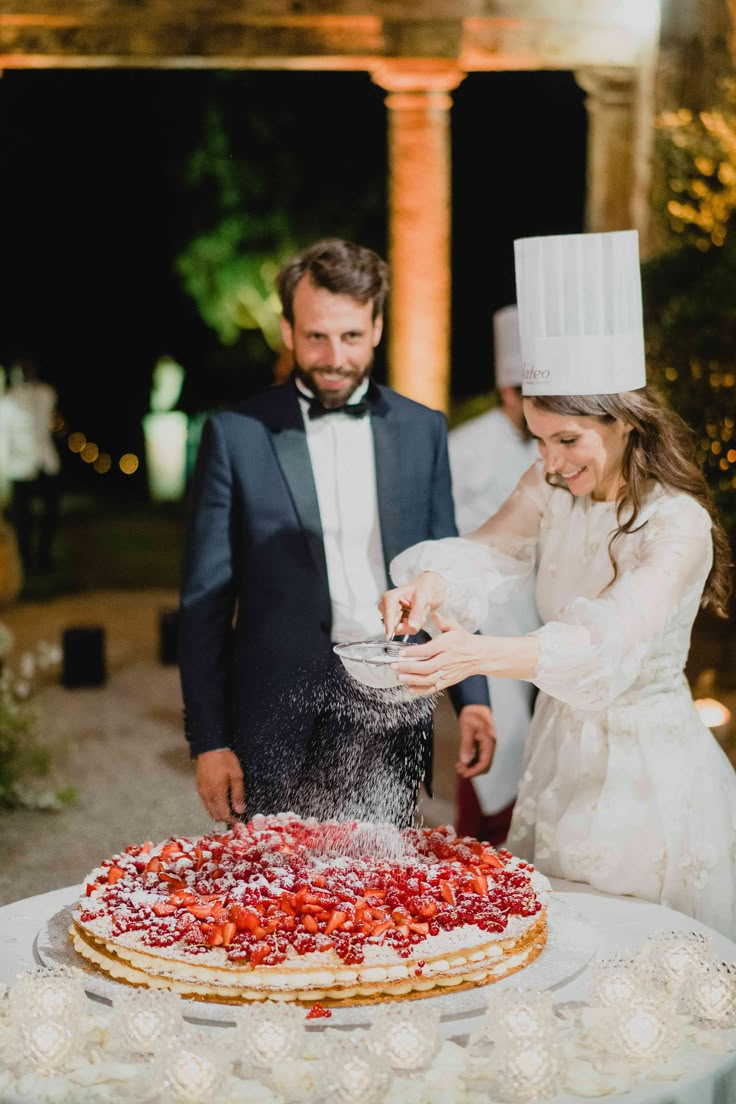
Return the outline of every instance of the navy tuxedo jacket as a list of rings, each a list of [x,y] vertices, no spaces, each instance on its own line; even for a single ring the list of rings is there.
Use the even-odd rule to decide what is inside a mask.
[[[184,698],[186,732],[193,755],[228,745],[236,750],[248,775],[274,757],[274,738],[298,759],[309,741],[311,718],[309,697],[299,702],[299,687],[319,672],[331,652],[331,606],[318,503],[297,390],[292,380],[252,398],[236,410],[215,414],[205,425],[191,489],[191,510],[180,612],[180,666]],[[456,535],[444,416],[381,386],[370,414],[374,437],[379,515],[385,562],[418,541]],[[453,688],[455,708],[471,703],[488,704],[486,679],[477,676]]]

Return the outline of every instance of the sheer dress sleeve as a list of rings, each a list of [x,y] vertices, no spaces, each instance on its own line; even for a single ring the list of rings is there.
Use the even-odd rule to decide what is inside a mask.
[[[425,571],[431,570],[441,575],[447,584],[447,596],[441,612],[473,632],[487,621],[489,606],[503,603],[522,586],[535,567],[540,520],[550,493],[540,463],[535,463],[523,476],[516,489],[494,516],[468,537],[423,542],[406,550],[394,559],[390,565],[391,577],[396,585],[403,585]]]
[[[628,539],[641,541],[635,567],[622,573],[597,599],[576,598],[555,621],[548,622],[535,632],[540,646],[537,668],[531,679],[542,691],[576,708],[592,710],[606,707],[637,680],[644,660],[665,631],[678,607],[688,595],[697,603],[712,562],[711,520],[705,509],[686,494],[661,498],[640,536],[623,537],[619,546]]]

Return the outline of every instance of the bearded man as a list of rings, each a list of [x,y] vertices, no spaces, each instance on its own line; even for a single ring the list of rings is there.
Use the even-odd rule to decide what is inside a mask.
[[[403,827],[413,818],[419,781],[430,784],[432,707],[425,701],[382,703],[350,683],[332,649],[334,643],[384,637],[377,604],[388,583],[387,565],[396,554],[419,541],[455,535],[445,417],[371,380],[374,352],[381,338],[389,270],[374,251],[343,240],[321,241],[284,265],[276,281],[283,308],[282,336],[295,361],[291,378],[230,411],[213,415],[204,428],[191,494],[191,514],[180,609],[180,662],[187,736],[196,765],[198,793],[212,818],[219,820],[292,810],[304,816],[389,820]],[[459,775],[466,778],[489,769],[495,742],[485,679],[474,678],[458,685],[453,694],[460,730]]]

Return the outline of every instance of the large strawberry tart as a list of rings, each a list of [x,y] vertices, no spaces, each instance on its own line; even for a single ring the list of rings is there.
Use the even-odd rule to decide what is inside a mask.
[[[170,989],[195,998],[227,1002],[275,999],[356,1003],[410,996],[493,982],[529,964],[545,945],[547,880],[530,866],[475,839],[459,838],[448,828],[398,830],[376,825],[323,823],[284,814],[256,818],[229,831],[191,839],[175,837],[157,845],[132,846],[91,872],[70,929],[76,951],[112,977],[131,984]]]

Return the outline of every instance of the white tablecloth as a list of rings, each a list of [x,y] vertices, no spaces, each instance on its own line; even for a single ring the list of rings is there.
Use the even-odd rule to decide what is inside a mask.
[[[564,901],[588,919],[600,936],[599,955],[606,955],[623,948],[637,949],[654,930],[661,929],[679,929],[699,931],[712,937],[715,955],[729,961],[736,961],[736,944],[687,916],[659,905],[632,898],[618,898],[598,893],[586,886],[553,880],[554,891],[564,894]],[[0,983],[10,983],[18,973],[38,965],[33,951],[34,937],[52,915],[78,898],[79,887],[71,886],[0,907]],[[620,1101],[629,1104],[736,1104],[736,1053],[725,1055],[701,1050],[698,1054],[699,1069],[693,1076],[672,1084],[646,1082],[624,1096],[607,1096],[606,1101]],[[584,972],[554,991],[555,1002],[584,1000],[587,996]],[[478,1022],[470,1020],[453,1023],[453,1033],[472,1029]],[[581,1097],[558,1096],[554,1100],[560,1104],[580,1104]]]

